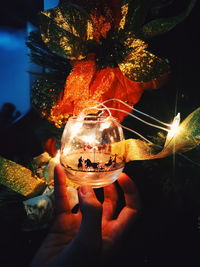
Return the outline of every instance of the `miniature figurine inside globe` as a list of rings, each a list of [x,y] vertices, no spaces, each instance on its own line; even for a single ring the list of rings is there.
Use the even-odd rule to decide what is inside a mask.
[[[89,185],[95,188],[103,187],[114,182],[122,171],[124,167],[124,158],[120,155],[112,154],[112,146],[124,139],[123,131],[117,119],[111,116],[106,117],[95,115],[92,116],[88,115],[86,116],[74,116],[69,119],[65,127],[61,141],[61,150],[60,161],[65,170],[68,179],[77,185]]]

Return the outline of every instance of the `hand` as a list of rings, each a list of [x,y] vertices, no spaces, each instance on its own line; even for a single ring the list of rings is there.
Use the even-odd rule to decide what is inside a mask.
[[[117,181],[122,190],[124,197],[124,205],[120,212],[116,213],[118,210],[119,198],[116,186],[117,185],[113,183],[108,186],[104,187],[104,200],[103,204],[102,225],[102,245],[103,253],[106,254],[115,246],[117,246],[125,234],[130,228],[134,222],[137,217],[140,207],[140,203],[138,191],[136,186],[134,182],[124,172],[119,176]]]
[[[32,262],[31,267],[59,266],[68,266],[72,267],[79,266],[87,266],[96,260],[100,259],[101,255],[107,253],[113,248],[115,244],[119,243],[122,237],[136,219],[139,207],[139,202],[138,193],[135,185],[131,179],[124,173],[119,176],[118,182],[124,194],[125,204],[120,213],[116,215],[118,198],[118,194],[115,183],[105,187],[104,188],[104,200],[102,204],[98,201],[94,192],[90,186],[80,186],[78,192],[79,196],[80,208],[77,213],[72,213],[70,208],[66,185],[65,173],[60,165],[57,165],[55,169],[55,187],[54,191],[55,197],[55,209],[56,215],[54,223],[47,237],[44,241],[40,249]]]

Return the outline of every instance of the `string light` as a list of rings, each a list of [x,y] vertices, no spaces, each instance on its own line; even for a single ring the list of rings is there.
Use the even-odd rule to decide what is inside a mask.
[[[180,133],[180,113],[178,113],[174,118],[172,124],[170,126],[170,130],[169,128],[165,143],[164,147],[166,147],[170,142],[174,136],[178,134],[179,131]]]
[[[120,112],[125,113],[130,116],[136,119],[149,126],[166,131],[167,132],[168,132],[166,139],[165,146],[169,143],[172,138],[177,134],[180,128],[179,126],[180,122],[180,113],[177,114],[172,123],[173,124],[169,124],[157,119],[154,117],[145,113],[134,108],[128,104],[121,100],[116,98],[112,98],[104,101],[92,107],[90,107],[83,109],[80,115],[81,116],[83,117],[86,110],[90,110],[94,109],[102,112],[99,114],[101,115],[106,111],[108,112],[109,118],[112,118],[111,110]],[[108,107],[105,104],[111,101],[115,101],[120,103],[128,107],[134,111],[159,123],[163,125],[169,127],[167,128],[163,127],[149,122],[125,110],[116,108]],[[136,131],[125,126],[121,125],[121,127],[137,135],[148,143],[153,144],[152,142],[142,135]]]
[[[157,119],[150,115],[138,110],[138,109],[135,108],[125,102],[121,100],[116,98],[111,98],[113,99],[109,99],[102,102],[101,105],[102,103],[104,104],[111,101],[116,101],[128,107],[134,111],[144,116],[148,117],[153,120],[158,122],[159,123],[169,127],[171,125],[169,124],[168,124]]]

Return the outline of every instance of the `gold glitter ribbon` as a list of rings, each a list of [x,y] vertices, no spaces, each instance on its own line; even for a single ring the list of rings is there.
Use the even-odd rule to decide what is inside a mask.
[[[76,5],[66,3],[55,8],[42,12],[40,16],[41,20],[41,35],[48,48],[56,53],[60,56],[72,60],[80,60],[88,58],[90,51],[87,46],[89,40],[101,44],[101,37],[98,41],[95,33],[99,26],[100,30],[103,39],[111,42],[107,36],[107,33],[111,30],[111,25],[105,28],[103,32],[101,32],[102,17],[95,14],[87,14],[85,10]],[[146,82],[156,78],[165,73],[170,72],[169,63],[167,60],[160,58],[147,51],[146,49],[148,45],[143,41],[136,37],[134,31],[127,31],[126,26],[129,20],[128,13],[130,12],[129,5],[126,5],[121,8],[122,17],[115,34],[120,37],[115,41],[119,43],[123,42],[123,49],[119,49],[115,56],[114,60],[118,65],[123,74],[133,81],[142,82]],[[108,54],[104,56],[108,58],[115,52],[116,44],[113,42],[109,56]],[[103,19],[107,22],[107,17]],[[107,63],[109,65],[109,59]]]
[[[37,195],[43,190],[45,186],[45,182],[42,180],[33,175],[33,174],[30,170],[26,168],[21,165],[14,162],[6,159],[2,157],[0,157],[0,183],[7,187],[24,196],[28,197],[32,197]]]
[[[143,41],[137,38],[128,38],[125,42],[126,50],[130,49],[128,56],[126,56],[123,62],[118,64],[120,69],[124,75],[133,81],[146,82],[156,78],[160,76],[165,73],[169,73],[170,72],[169,61],[166,59],[162,59],[147,51],[147,49],[145,49],[149,46]]]
[[[166,157],[174,153],[182,153],[190,150],[196,147],[200,144],[200,107],[195,110],[179,125],[175,134],[171,138],[157,154],[155,151],[158,147],[158,145],[151,144],[145,141],[137,139],[130,139],[115,143],[111,145],[111,154],[116,154],[124,158],[125,162],[137,160],[148,160],[162,158]],[[36,196],[40,194],[44,188],[46,184],[44,180],[40,179],[33,175],[30,170],[16,163],[6,159],[0,156],[0,183],[4,185],[22,195],[28,197],[32,197]],[[67,184],[74,186],[71,182],[67,179]]]
[[[66,3],[55,8],[48,10],[44,12],[41,12],[40,17],[42,33],[42,38],[49,48],[51,50],[55,52],[59,55],[65,58],[81,60],[87,55],[84,52],[84,42],[92,38],[93,27],[89,16],[83,9],[76,5]]]
[[[111,149],[111,154],[117,154],[124,157],[126,163],[127,162],[137,160],[148,160],[162,158],[166,157],[174,153],[183,153],[190,150],[196,148],[200,143],[200,106],[190,114],[178,127],[177,131],[168,143],[163,148],[161,147],[160,152],[156,153],[155,152],[158,148],[158,144],[151,144],[145,141],[137,139],[132,139],[124,140],[120,142],[112,144]]]
[[[72,114],[77,114],[80,110],[93,104],[113,97],[119,98],[123,91],[128,92],[128,96],[122,99],[124,101],[130,101],[130,95],[134,94],[138,84],[133,85],[132,90],[120,89],[115,85],[121,83],[124,88],[123,81],[125,77],[128,81],[125,83],[135,82],[141,84],[140,89],[145,89],[143,84],[151,82],[149,89],[157,88],[163,85],[167,78],[170,72],[170,68],[168,60],[155,55],[148,50],[147,40],[158,35],[168,32],[185,19],[190,13],[197,0],[192,0],[188,1],[188,5],[182,13],[171,18],[161,18],[149,21],[146,24],[147,15],[157,2],[157,1],[140,0],[112,1],[73,0],[71,4],[66,0],[55,8],[40,13],[40,26],[42,38],[47,47],[47,51],[51,50],[53,56],[58,56],[57,60],[64,58],[64,63],[68,58],[72,64],[72,71],[67,77],[65,89],[64,84],[65,77],[59,78],[60,68],[56,72],[51,70],[58,69],[52,67],[51,63],[47,73],[37,80],[32,88],[32,104],[41,114],[58,127],[62,126]],[[83,67],[93,59],[94,63],[89,72]],[[104,88],[98,86],[97,79],[101,76],[104,83]],[[113,71],[112,87],[110,85],[110,75]],[[120,74],[120,81],[115,73],[116,68]],[[137,101],[131,99],[131,105],[133,106]],[[77,73],[77,67],[78,65],[82,66]],[[85,85],[91,75],[87,88]],[[167,1],[161,1],[161,7]],[[37,59],[37,53],[35,55]]]

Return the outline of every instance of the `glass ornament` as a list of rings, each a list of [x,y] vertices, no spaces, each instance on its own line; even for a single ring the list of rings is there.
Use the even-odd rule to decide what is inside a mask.
[[[60,161],[65,170],[68,179],[77,185],[89,185],[95,188],[103,187],[114,182],[122,171],[125,163],[124,158],[120,155],[112,154],[112,145],[125,139],[122,128],[117,119],[111,116],[85,115],[87,116],[74,116],[69,119],[64,129],[61,141],[61,150]]]

